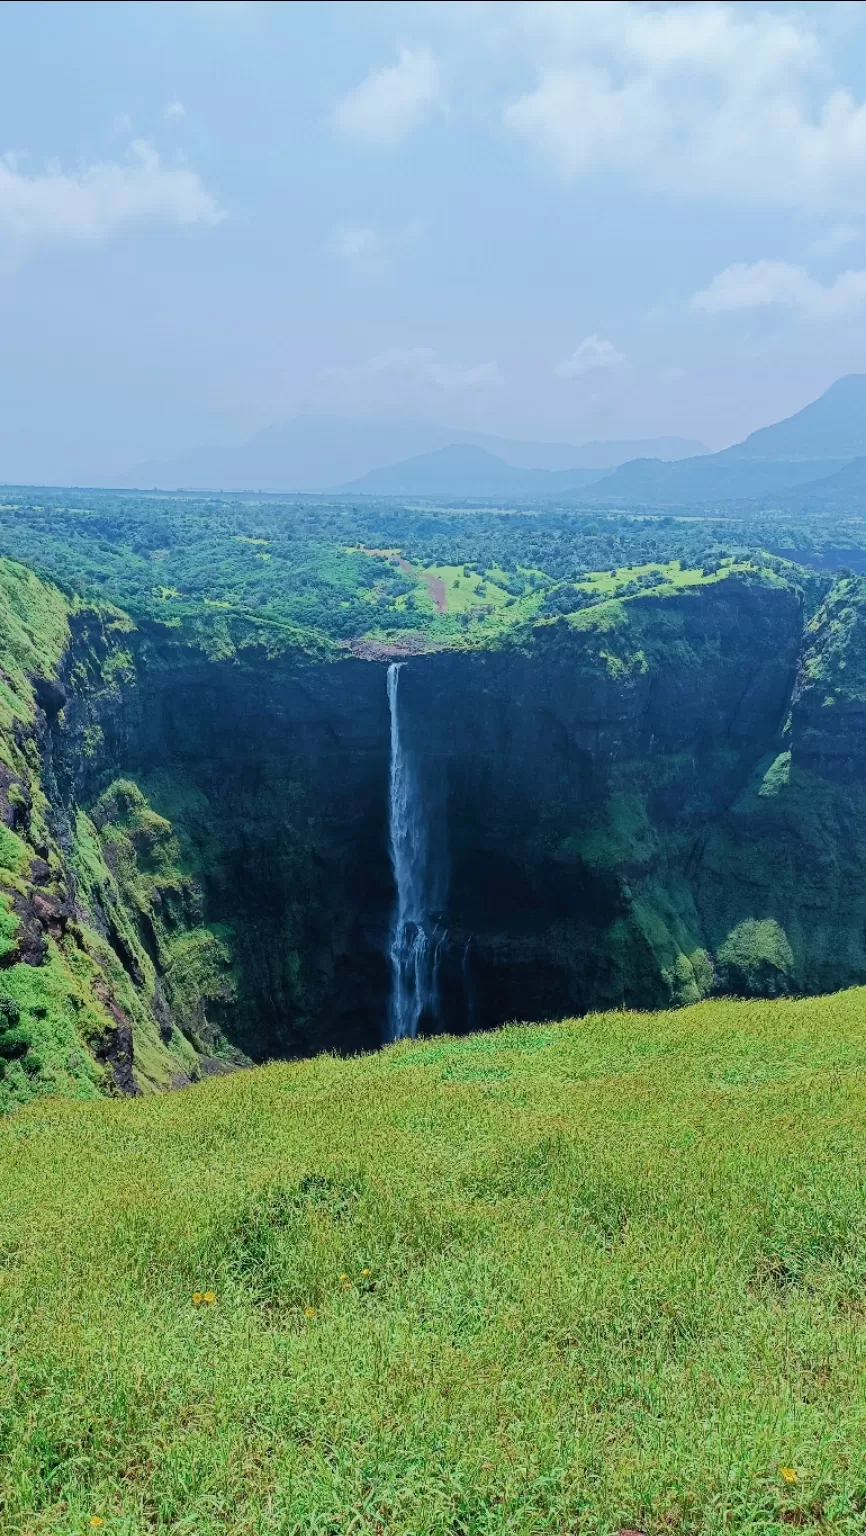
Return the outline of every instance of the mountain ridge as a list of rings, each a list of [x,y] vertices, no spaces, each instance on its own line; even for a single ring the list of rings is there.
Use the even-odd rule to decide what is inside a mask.
[[[856,457],[866,454],[866,374],[851,374],[837,380],[822,395],[791,416],[754,432],[741,442],[714,454],[666,464],[657,459],[640,459],[621,466],[586,493],[590,503],[628,502],[651,505],[675,505],[689,502],[746,500],[817,483],[845,469]]]
[[[793,415],[755,431],[742,441],[712,456],[718,460],[737,461],[821,459],[837,457],[849,460],[866,453],[866,374],[849,374],[839,378],[821,395]]]
[[[453,444],[444,448],[375,470],[355,481],[335,488],[341,494],[392,495],[444,495],[489,497],[503,494],[516,496],[535,495],[543,496],[581,488],[603,478],[606,469],[583,467],[560,470],[519,468],[473,444]]]
[[[610,470],[642,453],[654,452],[663,460],[704,452],[705,445],[689,439],[674,437],[579,444],[514,439],[458,428],[445,428],[414,422],[353,419],[311,414],[295,417],[284,423],[262,429],[242,444],[230,448],[202,447],[168,461],[153,461],[135,466],[125,475],[111,477],[112,489],[184,488],[279,492],[325,491],[406,460],[455,445],[475,445],[517,469],[569,470],[576,468]]]

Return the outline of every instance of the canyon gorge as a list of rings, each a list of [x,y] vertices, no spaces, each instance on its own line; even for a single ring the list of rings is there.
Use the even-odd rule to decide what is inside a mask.
[[[841,988],[866,977],[866,896],[858,874],[866,850],[862,781],[866,741],[866,702],[853,666],[863,622],[859,578],[838,582],[810,615],[798,590],[730,576],[687,592],[633,597],[582,628],[563,620],[536,627],[527,645],[327,660],[240,643],[228,655],[110,610],[74,605],[11,563],[5,576],[23,617],[50,592],[57,616],[53,668],[23,667],[0,811],[20,857],[3,890],[17,924],[0,959],[6,984],[28,969],[27,997],[50,950],[72,997],[87,954],[87,1053],[124,1090],[186,1082],[204,1070],[325,1050],[360,1052],[405,1034],[490,1028],[513,1018],[547,1019],[597,1009],[686,1003],[714,991],[769,995]]]

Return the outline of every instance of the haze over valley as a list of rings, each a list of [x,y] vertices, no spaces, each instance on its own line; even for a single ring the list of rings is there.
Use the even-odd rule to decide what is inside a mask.
[[[465,495],[472,489],[470,464],[485,464],[482,454],[511,469],[562,474],[576,469],[599,474],[639,456],[675,459],[704,451],[702,444],[684,439],[666,438],[634,442],[592,442],[577,446],[565,443],[518,441],[421,424],[306,416],[263,430],[235,450],[203,449],[167,463],[144,463],[118,478],[117,487],[170,489],[259,490],[276,492],[354,489],[345,483],[372,476],[371,489],[376,489],[375,475],[400,466],[404,460],[452,451],[457,455],[459,487]],[[515,484],[536,488],[537,482],[514,476]],[[509,477],[501,470],[502,481],[497,489],[503,489]]]

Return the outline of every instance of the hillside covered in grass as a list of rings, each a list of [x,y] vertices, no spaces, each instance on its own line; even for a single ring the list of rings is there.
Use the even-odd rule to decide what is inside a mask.
[[[0,1350],[0,1507],[5,1531],[74,1536],[97,1524],[110,1536],[356,1532],[356,1536],[539,1536],[561,1532],[771,1533],[788,1524],[810,1531],[860,1533],[866,1504],[866,1150],[866,989],[810,1001],[712,1002],[674,1013],[592,1015],[580,1021],[395,1047],[377,1056],[274,1066],[215,1080],[175,1095],[124,1102],[38,1102],[0,1125]]]

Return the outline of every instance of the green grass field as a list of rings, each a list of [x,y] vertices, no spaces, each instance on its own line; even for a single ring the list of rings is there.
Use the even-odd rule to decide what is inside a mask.
[[[135,1101],[35,1102],[0,1125],[0,1510],[3,1533],[150,1533],[312,1536],[523,1536],[628,1530],[662,1533],[817,1531],[862,1533],[866,1516],[866,989],[812,1001],[712,1003],[665,1015],[606,1014],[570,1023],[394,1047],[377,1056],[343,1062],[328,1058],[234,1074],[180,1093]]]

